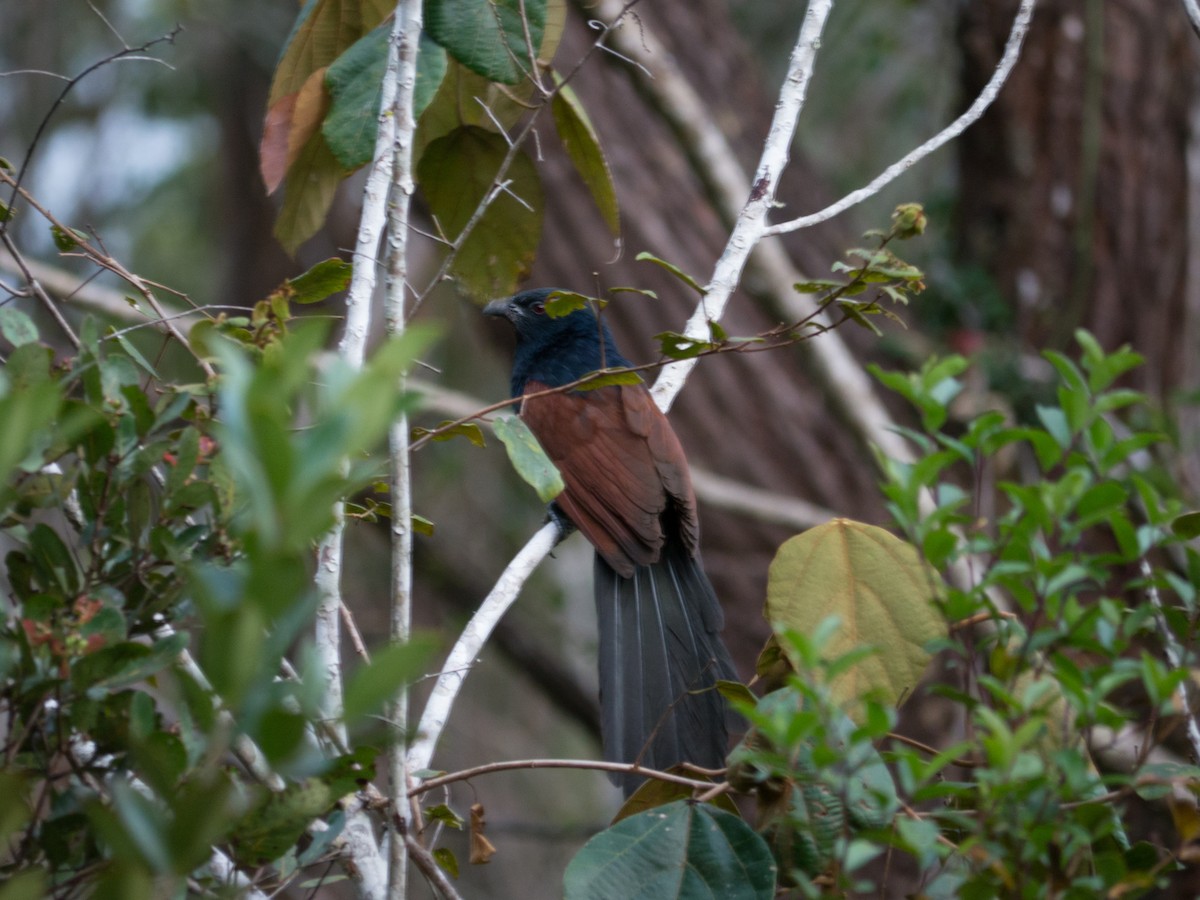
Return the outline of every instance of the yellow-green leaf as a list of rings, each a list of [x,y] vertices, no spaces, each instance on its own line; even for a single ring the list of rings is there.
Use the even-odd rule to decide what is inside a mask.
[[[312,135],[289,170],[285,184],[285,198],[275,226],[275,234],[288,253],[294,253],[299,246],[319,230],[332,203],[336,189],[343,176],[343,171],[329,149],[320,131]]]
[[[421,160],[429,144],[462,126],[472,125],[495,132],[498,127],[509,129],[528,113],[528,109],[534,90],[532,83],[526,81],[512,87],[503,87],[473,72],[450,58],[436,92],[420,117],[414,143],[414,159]]]
[[[534,164],[525,153],[519,153],[501,180],[508,186],[497,195],[458,250],[451,270],[463,291],[477,298],[510,295],[530,270],[540,236],[544,204],[541,185]],[[502,136],[472,126],[459,128],[428,146],[417,168],[417,176],[432,213],[448,239],[457,240],[480,204],[491,192],[509,145]]]
[[[872,693],[894,703],[913,691],[929,663],[928,641],[947,632],[945,622],[933,599],[942,585],[936,572],[923,561],[913,546],[878,527],[845,519],[836,519],[789,539],[779,550],[769,569],[766,615],[775,629],[790,628],[810,635],[825,618],[836,614],[841,626],[824,649],[827,657],[836,657],[865,644],[878,651],[836,677],[831,687],[840,703]]]
[[[515,416],[499,417],[493,423],[495,433],[505,446],[513,466],[524,480],[535,488],[543,502],[549,503],[565,488],[560,474],[525,423]]]
[[[574,91],[565,84],[553,98],[552,111],[559,137],[568,156],[582,178],[613,236],[620,235],[619,208],[610,170],[600,145],[598,135]],[[556,82],[561,81],[555,73]]]
[[[610,824],[615,824],[636,814],[680,800],[690,800],[694,794],[694,789],[686,785],[650,778],[643,782],[625,802],[615,815]],[[741,815],[728,793],[719,793],[709,800],[713,805],[733,815]],[[710,780],[680,766],[672,766],[668,772],[697,780]]]
[[[268,99],[268,108],[287,95],[297,93],[315,70],[330,64],[346,49],[377,23],[373,22],[364,29],[361,0],[309,0],[298,15],[275,72]]]

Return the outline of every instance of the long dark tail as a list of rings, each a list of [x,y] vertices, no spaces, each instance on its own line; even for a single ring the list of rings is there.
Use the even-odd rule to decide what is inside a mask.
[[[599,628],[599,673],[604,756],[608,761],[633,762],[661,770],[685,761],[708,768],[723,767],[727,749],[730,716],[724,700],[712,687],[717,679],[737,679],[730,657],[719,635],[724,620],[716,595],[697,558],[680,545],[668,545],[657,564],[637,568],[631,578],[622,578],[597,554],[595,564],[595,591]],[[629,794],[642,782],[638,777],[613,778]]]

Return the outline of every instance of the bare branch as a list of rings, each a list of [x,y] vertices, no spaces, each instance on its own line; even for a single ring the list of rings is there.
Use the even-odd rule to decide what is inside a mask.
[[[404,834],[404,845],[408,854],[423,874],[446,900],[461,900],[461,896],[457,891],[445,872],[426,848],[410,833],[406,830]]]
[[[408,752],[409,771],[427,769],[467,671],[474,663],[496,624],[515,600],[527,578],[559,541],[559,529],[552,523],[547,523],[534,535],[508,565],[491,591],[467,624],[444,664],[442,674],[438,679],[422,713],[415,738]]]
[[[183,348],[191,354],[207,377],[212,378],[215,372],[208,360],[196,352],[187,339],[167,313],[147,281],[129,270],[100,247],[94,245],[86,238],[60,221],[19,185],[19,181],[0,168],[0,181],[12,187],[14,195],[18,194],[49,222],[67,234],[71,234],[81,251],[93,262],[123,279],[141,295],[171,336],[177,340]],[[3,233],[3,223],[0,223],[0,233]]]
[[[1021,0],[1003,55],[990,80],[967,110],[942,131],[889,167],[866,186],[849,194],[824,209],[812,214],[769,226],[764,232],[768,235],[783,234],[823,222],[878,193],[886,186],[918,162],[961,134],[967,127],[979,119],[995,99],[1019,57],[1022,44],[1037,0]],[[1196,0],[1184,0],[1194,4]]]
[[[1169,664],[1175,670],[1191,671],[1191,662],[1186,651],[1173,632],[1166,618],[1164,607],[1158,588],[1154,580],[1154,572],[1148,560],[1144,556],[1140,561],[1140,570],[1146,581],[1145,591],[1155,611],[1155,618]],[[1192,747],[1193,758],[1200,762],[1200,727],[1193,709],[1189,686],[1194,681],[1189,677],[1180,682],[1176,689],[1176,693],[1180,707],[1180,713],[1185,721],[1187,734]]]
[[[406,311],[410,212],[415,188],[412,153],[416,126],[414,107],[419,42],[423,11],[422,0],[399,0],[389,46],[389,68],[394,58],[396,87],[393,101],[390,152],[393,160],[392,190],[389,202],[387,284],[385,307],[386,332],[393,337],[403,335],[408,324]],[[392,538],[390,610],[390,639],[398,644],[410,640],[412,618],[413,554],[411,464],[407,413],[402,412],[390,428],[388,441],[392,513],[390,520]],[[388,745],[388,789],[393,827],[389,848],[388,896],[394,900],[403,900],[407,893],[409,853],[422,866],[433,865],[427,877],[436,878],[441,872],[421,847],[419,852],[405,846],[409,839],[407,736],[409,705],[407,687],[402,687],[389,703],[388,718],[393,729]]]
[[[499,772],[526,769],[564,769],[600,771],[635,775],[701,790],[707,790],[715,787],[711,781],[701,780],[641,766],[635,763],[621,763],[605,761],[548,758],[507,761],[491,763],[431,778],[411,790],[409,796],[418,796],[426,792],[452,783],[469,780],[482,775]]]
[[[1196,34],[1200,37],[1200,4],[1195,0],[1183,0],[1183,5]]]

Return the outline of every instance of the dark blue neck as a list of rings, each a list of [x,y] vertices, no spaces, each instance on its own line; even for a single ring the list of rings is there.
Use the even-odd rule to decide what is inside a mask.
[[[602,323],[598,327],[596,318],[588,310],[579,310],[561,319],[547,322],[548,327],[533,334],[519,335],[513,364],[511,384],[513,397],[522,396],[527,381],[535,381],[550,387],[556,387],[573,382],[589,373],[605,367],[630,366],[630,362],[621,355],[607,326]]]

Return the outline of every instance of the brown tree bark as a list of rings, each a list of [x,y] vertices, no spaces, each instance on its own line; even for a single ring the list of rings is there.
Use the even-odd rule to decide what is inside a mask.
[[[1147,356],[1147,364],[1135,374],[1137,386],[1161,397],[1195,382],[1197,308],[1187,291],[1190,218],[1188,152],[1196,100],[1196,41],[1180,3],[1139,0],[1052,0],[1039,6],[1028,35],[1024,55],[993,108],[959,141],[961,252],[991,273],[1016,312],[1021,342],[1030,350],[1069,346],[1074,328],[1085,327],[1110,349],[1126,342]],[[1017,3],[1012,0],[963,3],[958,32],[964,58],[963,97],[971,99],[995,68]]]

